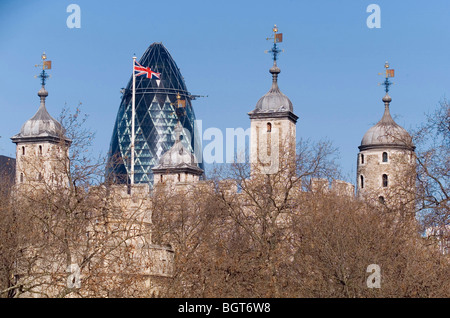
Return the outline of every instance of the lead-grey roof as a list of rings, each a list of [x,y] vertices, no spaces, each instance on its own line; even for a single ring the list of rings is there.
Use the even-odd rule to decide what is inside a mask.
[[[383,97],[383,101],[385,104],[385,110],[381,120],[367,131],[363,137],[359,149],[363,150],[371,148],[394,147],[394,148],[415,149],[410,134],[393,120],[390,114],[389,105],[392,99],[387,94]]]
[[[194,155],[184,146],[180,136],[181,136],[182,127],[179,121],[175,128],[174,132],[176,135],[176,140],[173,146],[166,152],[161,156],[156,166],[152,170],[156,171],[161,170],[169,171],[172,170],[179,170],[181,169],[186,170],[199,174],[203,174],[203,169],[199,168],[196,160]]]
[[[269,70],[273,77],[271,89],[262,97],[258,101],[255,108],[251,113],[278,112],[283,112],[288,111],[293,112],[293,105],[289,98],[281,92],[278,86],[277,80],[278,74],[281,72],[274,62],[274,66]]]
[[[33,117],[24,123],[19,134],[17,134],[11,138],[13,142],[17,142],[23,140],[31,140],[37,138],[41,140],[46,139],[54,141],[60,140],[62,138],[67,141],[69,141],[64,135],[65,131],[61,124],[49,114],[45,106],[45,98],[49,95],[45,88],[41,88],[38,93],[38,95],[41,99],[40,107]]]

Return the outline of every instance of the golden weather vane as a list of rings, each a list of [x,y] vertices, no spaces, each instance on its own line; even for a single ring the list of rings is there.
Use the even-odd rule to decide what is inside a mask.
[[[50,70],[52,66],[51,61],[47,59],[46,53],[45,52],[41,55],[42,63],[43,64],[36,64],[35,67],[42,67],[42,70],[40,74],[35,76],[35,78],[40,77],[42,86],[45,86],[45,82],[47,78],[52,77],[44,71],[46,70]]]
[[[268,40],[273,40],[273,48],[272,46],[271,50],[266,50],[265,53],[269,53],[270,52],[273,56],[273,60],[276,61],[279,53],[284,52],[284,50],[280,50],[277,46],[277,43],[281,43],[283,40],[283,33],[278,33],[278,28],[275,24],[272,30],[273,32],[273,37],[269,37],[265,39]]]
[[[390,65],[389,65],[388,61],[386,61],[384,66],[385,68],[385,72],[383,73],[378,73],[378,75],[385,75],[385,81],[382,83],[377,84],[380,85],[384,85],[386,93],[388,93],[389,89],[389,86],[395,84],[395,83],[389,81],[389,78],[393,78],[395,74],[395,73],[394,69],[390,69]]]

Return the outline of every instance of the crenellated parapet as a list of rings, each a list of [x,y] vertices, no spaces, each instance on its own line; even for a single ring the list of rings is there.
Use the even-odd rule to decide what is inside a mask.
[[[334,194],[336,195],[343,196],[351,198],[355,198],[355,186],[348,182],[340,180],[332,180],[331,187],[328,179],[322,178],[311,178],[310,187],[310,191],[314,193]]]

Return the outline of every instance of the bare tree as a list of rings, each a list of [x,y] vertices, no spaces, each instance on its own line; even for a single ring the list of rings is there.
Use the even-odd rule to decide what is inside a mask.
[[[417,186],[418,208],[424,228],[432,229],[438,236],[442,236],[441,241],[447,241],[447,245],[450,237],[450,106],[447,100],[442,100],[434,113],[427,115],[427,121],[418,128],[414,135],[415,142],[417,146],[417,161],[418,165],[417,178]]]
[[[277,172],[272,174],[252,174],[250,164],[235,164],[228,170],[222,171],[208,183],[202,182],[192,185],[184,191],[168,191],[164,189],[155,189],[153,201],[153,234],[161,242],[170,242],[175,247],[175,274],[162,295],[168,297],[448,297],[449,283],[449,260],[435,248],[428,246],[407,214],[381,204],[372,204],[355,199],[351,192],[341,192],[325,187],[314,188],[310,186],[311,177],[332,177],[338,175],[338,168],[333,163],[334,153],[330,143],[309,144],[307,148],[303,142],[296,161],[282,160]],[[369,288],[367,281],[369,277],[368,268],[372,263],[381,267],[381,288]]]
[[[72,134],[72,149],[61,166],[67,178],[66,186],[55,187],[53,182],[30,183],[30,189],[13,198],[7,191],[2,197],[1,211],[6,216],[0,220],[1,240],[1,295],[7,297],[39,296],[46,297],[148,297],[153,295],[157,283],[160,296],[171,297],[448,297],[450,288],[450,269],[448,257],[422,237],[416,223],[411,221],[408,204],[390,206],[356,199],[348,184],[345,191],[328,186],[328,182],[339,177],[339,170],[335,162],[336,150],[329,142],[300,142],[295,159],[290,152],[280,151],[277,171],[270,173],[258,173],[258,168],[249,164],[235,164],[214,174],[210,180],[193,183],[161,183],[149,194],[145,187],[127,188],[103,183],[103,162],[83,158],[91,137],[90,133]],[[435,143],[425,152],[418,146],[419,180],[419,198],[428,224],[448,224],[448,178],[447,161],[438,158],[448,153],[448,137],[439,120],[429,124],[443,135],[437,151]],[[380,266],[381,288],[369,288],[367,268],[372,264]],[[174,250],[174,270],[167,270],[171,261],[166,252]],[[81,280],[80,286],[73,268],[74,263],[79,268]],[[80,120],[78,115],[66,117],[75,121]],[[159,270],[161,280],[154,278],[154,273]],[[416,135],[426,137],[425,128]],[[400,193],[394,189],[392,195]]]
[[[103,184],[104,160],[92,160],[87,154],[93,135],[81,125],[86,121],[80,117],[81,113],[78,108],[72,116],[65,112],[60,121],[65,124],[67,137],[72,141],[70,149],[65,137],[61,140],[58,162],[52,165],[53,172],[58,178],[49,178],[29,179],[27,183],[18,185],[13,193],[5,199],[8,218],[2,219],[2,236],[12,232],[12,237],[2,247],[2,255],[9,255],[5,269],[5,274],[10,276],[8,283],[4,283],[0,292],[2,296],[17,297],[78,297],[149,296],[151,292],[149,280],[154,269],[150,231],[150,212],[148,187],[134,187],[132,197],[128,192],[126,186],[114,186]],[[30,175],[40,175],[45,162],[31,156],[26,165]]]

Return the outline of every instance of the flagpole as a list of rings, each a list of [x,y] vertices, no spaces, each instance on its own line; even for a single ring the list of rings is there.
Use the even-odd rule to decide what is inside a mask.
[[[136,60],[136,56],[133,56],[133,77],[132,98],[132,124],[131,131],[132,129],[131,140],[131,169],[130,184],[134,186],[134,179],[135,149],[135,84],[136,80],[135,71],[134,69]]]

